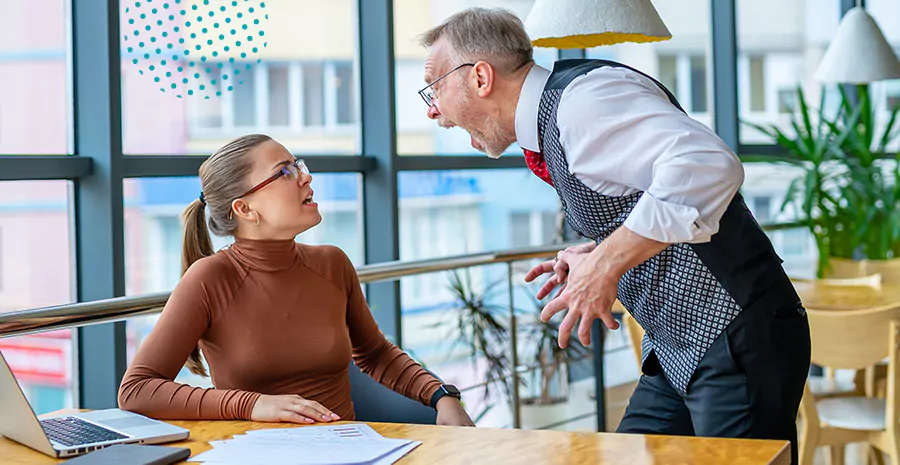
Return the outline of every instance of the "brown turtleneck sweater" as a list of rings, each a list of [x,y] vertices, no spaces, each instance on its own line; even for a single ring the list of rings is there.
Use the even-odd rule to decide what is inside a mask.
[[[234,245],[193,264],[177,285],[156,326],[140,348],[125,375],[119,390],[119,407],[159,419],[248,419],[260,394],[280,395],[293,394],[318,402],[347,421],[355,418],[347,372],[351,358],[366,374],[395,391],[426,404],[441,383],[385,338],[371,315],[352,264],[340,249],[330,246],[308,246],[289,241],[259,241],[238,239]],[[208,364],[215,389],[196,388],[173,381],[198,341]]]

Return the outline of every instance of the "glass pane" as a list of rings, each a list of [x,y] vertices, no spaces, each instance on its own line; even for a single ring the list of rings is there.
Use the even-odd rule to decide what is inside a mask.
[[[790,114],[798,107],[797,88],[801,85],[808,103],[818,107],[823,90],[828,94],[826,105],[837,104],[837,90],[832,86],[824,86],[813,77],[819,63],[835,33],[840,17],[840,2],[836,0],[822,0],[817,2],[765,0],[738,0],[736,4],[738,44],[737,68],[740,139],[741,144],[773,144],[772,139],[752,127],[749,123],[776,126],[790,134]]]
[[[803,176],[802,169],[762,162],[744,163],[745,181],[741,190],[747,204],[757,221],[762,225],[792,222],[804,217],[797,205],[789,203],[782,209],[789,185],[794,179]],[[813,238],[809,231],[802,227],[794,229],[771,231],[767,233],[780,257],[784,260],[783,266],[790,277],[800,278],[814,278],[817,261],[817,249]]]
[[[472,146],[467,132],[459,128],[444,130],[426,116],[427,107],[417,92],[423,87],[424,61],[427,51],[419,45],[419,37],[427,30],[439,24],[455,13],[471,7],[505,8],[513,12],[524,21],[531,9],[534,0],[494,0],[490,1],[452,0],[439,2],[416,0],[395,0],[394,5],[395,92],[397,139],[398,154],[403,155],[443,155],[480,154]],[[558,53],[556,49],[536,48],[534,52],[535,63],[551,69]],[[522,154],[514,143],[507,151]]]
[[[671,40],[654,43],[627,43],[598,47],[587,50],[588,58],[608,59],[629,65],[657,79],[672,92],[690,116],[711,128],[713,123],[711,39],[710,33],[711,17],[709,0],[670,0],[653,4],[673,36]]]
[[[269,114],[269,124],[273,126],[288,126],[290,113],[289,104],[289,88],[288,67],[285,65],[277,65],[273,64],[269,66],[269,83],[268,81],[270,99]]]
[[[124,184],[125,194],[125,225],[126,291],[128,295],[135,295],[172,290],[180,278],[182,235],[180,215],[184,208],[200,194],[200,183],[198,177],[177,178],[126,179]],[[358,265],[364,261],[361,227],[360,175],[353,173],[326,173],[318,174],[314,172],[313,186],[323,219],[322,223],[298,236],[296,240],[308,244],[330,244],[338,246]],[[132,357],[157,320],[157,315],[129,319],[127,326],[128,338],[128,361]],[[210,380],[192,375],[186,370],[182,370],[177,381],[206,386]],[[233,237],[213,237],[214,249],[219,249],[233,242]],[[309,164],[315,170],[314,161]]]
[[[74,302],[74,265],[69,214],[69,193],[71,184],[66,181],[17,181],[13,182],[0,182],[0,313]],[[11,367],[33,408],[39,414],[75,406],[74,392],[75,386],[73,330],[59,330],[44,333],[0,339],[0,351]]]
[[[70,36],[67,24],[70,16],[70,0],[12,0],[2,2],[3,12],[0,16],[0,103],[0,154],[64,154],[72,152],[71,131],[72,118],[71,111],[70,77],[68,63],[70,55]]]
[[[559,203],[553,189],[525,169],[485,170],[402,172],[399,177],[400,203],[400,260],[412,260],[554,243],[557,237]],[[461,307],[453,288],[453,273],[443,271],[401,279],[403,348],[444,379],[463,389],[485,381],[489,358],[480,355],[472,358],[465,344],[456,343],[460,337],[457,320]],[[536,399],[540,397],[539,378],[529,378],[529,386],[521,389],[523,398],[531,398],[534,404],[523,406],[523,428],[539,428],[566,420],[593,409],[589,395],[594,383],[590,361],[583,361],[569,366],[570,377],[562,394],[557,386],[549,388],[557,403],[542,406]],[[509,300],[506,265],[491,265],[458,271],[463,288],[473,301],[481,300],[488,305],[499,323],[508,327]],[[514,263],[515,306],[520,315],[520,365],[534,365],[539,342],[529,337],[537,327],[538,304],[533,297],[534,291],[523,282],[524,272],[535,263]],[[499,384],[491,387],[490,396],[485,400],[483,387],[464,392],[467,411],[483,426],[510,427],[512,422],[508,399]],[[609,357],[611,386],[637,380],[632,354],[626,352],[619,363]],[[596,418],[588,418],[559,425],[558,429],[595,430]],[[624,342],[610,336],[607,342],[609,348],[619,347]],[[494,347],[498,354],[510,354],[501,337],[501,347]]]
[[[209,154],[229,140],[251,131],[274,135],[295,153],[334,154],[358,154],[358,114],[347,109],[357,107],[356,23],[355,0],[328,1],[296,0],[213,2],[208,5],[198,0],[188,0],[178,3],[123,2],[121,6],[123,122],[125,154]]]
[[[873,99],[873,104],[876,110],[876,134],[882,134],[890,118],[890,112],[900,108],[900,78],[872,83],[870,87],[870,93]],[[896,52],[900,52],[900,15],[900,3],[888,0],[868,0],[866,4],[866,9],[879,26],[886,39]],[[892,142],[887,145],[888,151],[895,151],[900,150],[900,139],[895,136]]]

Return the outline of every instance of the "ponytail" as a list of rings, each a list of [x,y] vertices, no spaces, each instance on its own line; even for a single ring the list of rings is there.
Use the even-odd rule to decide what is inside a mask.
[[[184,231],[182,253],[182,276],[196,261],[214,254],[210,232],[220,237],[233,236],[238,223],[230,214],[232,201],[241,196],[249,189],[248,180],[253,168],[253,160],[250,155],[256,147],[273,139],[265,135],[252,134],[235,139],[229,142],[201,164],[199,171],[202,192],[200,198],[193,201],[183,212]],[[204,377],[208,376],[199,347],[195,347],[185,365],[192,373]]]
[[[183,276],[191,265],[202,258],[213,255],[212,243],[206,223],[205,212],[205,206],[198,198],[188,206],[183,213],[184,231],[182,253],[182,268],[181,273]],[[186,364],[191,373],[204,377],[208,377],[199,346],[195,346]]]

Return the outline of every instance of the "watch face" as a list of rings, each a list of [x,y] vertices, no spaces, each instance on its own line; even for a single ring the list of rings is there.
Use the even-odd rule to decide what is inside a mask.
[[[457,397],[457,398],[461,396],[461,394],[459,390],[453,385],[443,385],[444,388],[447,393],[452,396]]]

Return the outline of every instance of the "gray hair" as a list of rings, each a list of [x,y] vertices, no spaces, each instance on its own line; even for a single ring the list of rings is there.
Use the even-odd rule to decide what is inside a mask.
[[[533,61],[533,47],[522,22],[517,16],[508,10],[500,8],[490,9],[477,7],[464,10],[455,14],[439,25],[424,33],[419,41],[423,47],[430,48],[440,37],[446,37],[461,61],[486,61],[503,73],[510,73],[524,65]]]

